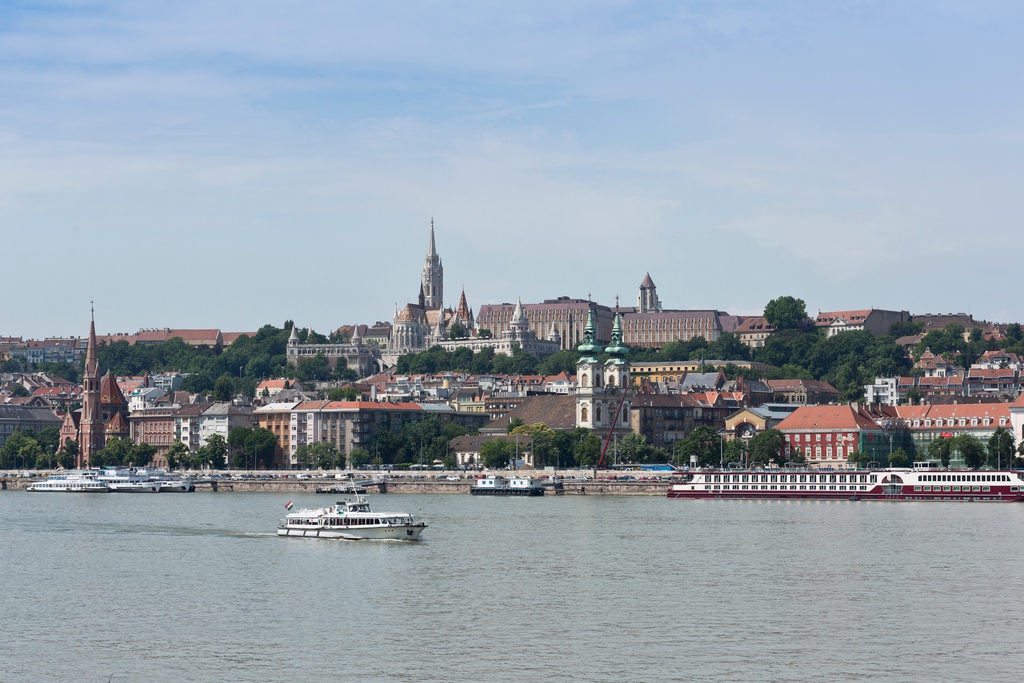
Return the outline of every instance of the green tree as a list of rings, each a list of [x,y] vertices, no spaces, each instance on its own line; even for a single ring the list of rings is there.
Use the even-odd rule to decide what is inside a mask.
[[[580,356],[579,352],[572,350],[560,351],[543,359],[538,365],[537,370],[538,374],[550,376],[564,372],[570,376],[576,374],[576,367]]]
[[[337,448],[333,442],[321,442],[314,445],[314,463],[317,468],[324,470],[332,469],[339,466],[339,454]],[[345,465],[343,457],[341,461],[341,466]]]
[[[871,457],[869,453],[859,451],[855,451],[847,457],[848,464],[856,464],[857,467],[862,468],[866,468],[871,459]]]
[[[922,333],[924,328],[922,323],[906,321],[908,322],[901,322],[893,323],[888,330],[888,334],[895,339],[900,337],[917,335]]]
[[[980,441],[970,434],[962,434],[954,438],[954,446],[960,455],[965,465],[969,469],[976,470],[980,468],[984,461],[985,457],[985,450]]]
[[[189,450],[183,442],[179,441],[173,441],[164,455],[168,462],[168,466],[171,470],[188,465],[190,458]]]
[[[247,469],[250,456],[246,448],[247,442],[251,438],[253,430],[251,428],[240,426],[236,426],[229,431],[227,442],[231,453],[230,457],[232,466],[237,469]]]
[[[31,468],[36,467],[40,458],[45,458],[45,455],[37,442],[32,438],[26,438],[19,449],[15,458],[20,467]]]
[[[929,459],[934,460],[940,460],[942,467],[948,467],[954,444],[952,438],[944,437],[940,437],[929,443],[927,451]]]
[[[359,468],[370,462],[370,454],[365,448],[357,447],[350,452],[348,457],[349,463],[352,468]]]
[[[575,462],[581,467],[588,468],[596,467],[600,458],[602,446],[602,439],[595,434],[591,433],[581,440],[576,442],[573,454]]]
[[[77,463],[77,457],[80,451],[77,441],[68,438],[57,453],[57,460],[62,468],[67,469],[71,469],[75,467]]]
[[[323,353],[319,353],[314,356],[300,359],[294,371],[294,376],[303,382],[322,381],[329,380],[333,373],[329,361]]]
[[[701,425],[692,431],[685,439],[678,441],[675,448],[677,463],[689,464],[691,455],[697,455],[698,466],[718,465],[721,459],[724,448],[720,435],[711,426]]]
[[[15,384],[10,391],[10,395],[13,397],[28,397],[32,395],[25,386],[19,384]]]
[[[218,401],[231,401],[234,395],[233,377],[227,375],[223,375],[215,381],[213,392],[214,399]]]
[[[895,468],[903,468],[910,467],[911,464],[911,460],[909,456],[903,448],[898,448],[889,456],[889,466]]]
[[[332,401],[357,401],[360,397],[360,392],[353,386],[347,386],[333,389],[329,393],[328,398]]]
[[[802,299],[798,299],[790,296],[784,296],[771,300],[764,309],[764,316],[768,323],[775,326],[777,330],[796,328],[804,325],[807,318],[805,303]]]
[[[480,445],[480,456],[485,466],[490,469],[499,469],[507,467],[515,452],[515,448],[510,440],[498,438],[486,441]]]
[[[484,328],[480,328],[477,334],[477,338],[482,339],[491,339],[494,337],[490,329]]]
[[[645,463],[650,462],[654,449],[648,442],[645,435],[631,432],[617,442],[616,447],[619,462],[624,463]]]
[[[129,438],[113,437],[107,441],[103,448],[93,454],[90,458],[90,465],[103,467],[101,466],[121,467],[131,465],[134,445]]]
[[[220,434],[213,434],[206,439],[206,443],[199,449],[200,455],[200,460],[203,465],[209,465],[211,469],[223,469],[227,463],[226,457],[228,453],[229,449],[227,442]]]
[[[750,357],[750,347],[740,341],[738,336],[732,333],[723,333],[717,340],[709,345],[706,352],[708,358],[724,360],[748,360]]]
[[[775,429],[769,429],[757,433],[750,441],[750,460],[763,466],[771,461],[778,461],[784,444],[784,437],[782,433]]]
[[[524,426],[524,421],[518,417],[513,417],[509,422],[506,428],[506,433],[510,434],[514,432],[517,428]]]
[[[988,458],[987,463],[989,467],[994,468],[1010,467],[1014,451],[1014,438],[1011,432],[999,426],[990,437],[987,444],[987,450]]]
[[[465,328],[460,324],[456,322],[451,325],[449,329],[449,338],[454,340],[455,339],[459,339],[467,337],[468,335]]]
[[[457,466],[457,462],[454,456],[450,455],[446,455],[443,459],[442,464],[445,469],[455,469]]]
[[[749,459],[749,451],[748,444],[742,439],[733,439],[725,442],[723,452],[724,462],[743,462]]]

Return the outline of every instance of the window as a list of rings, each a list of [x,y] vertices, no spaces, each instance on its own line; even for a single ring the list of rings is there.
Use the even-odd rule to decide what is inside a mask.
[[[581,409],[581,422],[587,422],[588,420],[588,409],[585,405]]]

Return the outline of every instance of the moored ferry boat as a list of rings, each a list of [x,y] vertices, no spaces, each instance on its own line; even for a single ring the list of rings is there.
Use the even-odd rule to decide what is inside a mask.
[[[129,469],[106,468],[97,476],[98,480],[105,483],[110,493],[158,493],[161,489],[160,483],[152,480],[147,476],[137,474]]]
[[[1024,500],[1024,471],[944,471],[903,469],[830,471],[812,470],[714,470],[689,473],[687,480],[669,487],[668,498],[768,499],[917,500],[1015,502]]]
[[[529,477],[517,477],[507,478],[496,475],[476,480],[469,489],[472,495],[496,495],[519,496],[540,496],[545,494],[542,483]]]
[[[302,509],[288,515],[281,522],[277,531],[278,536],[351,540],[392,540],[415,541],[427,526],[424,522],[415,520],[411,514],[400,512],[372,512],[365,497],[358,495],[355,499],[340,501],[336,505],[323,508]]]
[[[32,483],[25,489],[30,492],[54,492],[77,493],[106,493],[109,489],[106,483],[99,480],[94,472],[77,472],[73,471],[59,475],[51,476],[44,480]]]

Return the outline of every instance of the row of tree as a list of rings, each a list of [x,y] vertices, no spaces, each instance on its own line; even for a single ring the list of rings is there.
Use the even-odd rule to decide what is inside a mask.
[[[259,381],[271,377],[292,377],[302,381],[355,380],[355,373],[344,366],[332,369],[327,358],[321,354],[301,359],[296,366],[288,366],[286,350],[293,322],[287,320],[282,329],[270,324],[262,326],[253,337],[243,336],[222,350],[190,346],[177,337],[155,345],[129,344],[123,341],[99,345],[98,352],[100,369],[103,374],[109,369],[118,375],[140,375],[145,372],[152,373],[175,371],[189,374],[182,388],[193,393],[213,393],[218,400],[228,400],[235,395],[244,394],[253,397]],[[63,363],[45,363],[30,367],[18,359],[12,359],[0,364],[0,370],[7,372],[45,371],[73,382],[79,382],[84,371],[84,354],[78,365]],[[325,343],[329,341],[345,341],[334,335],[328,337],[309,329],[297,329],[296,333],[301,343]]]
[[[51,469],[59,464],[63,467],[74,467],[77,452],[69,454],[61,451],[59,427],[48,427],[38,432],[32,431],[15,430],[7,438],[0,450],[0,468],[11,469]]]

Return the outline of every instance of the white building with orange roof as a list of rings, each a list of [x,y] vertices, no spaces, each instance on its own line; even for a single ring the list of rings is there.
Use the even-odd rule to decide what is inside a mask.
[[[1021,443],[1024,439],[1024,394],[1021,394],[1013,403],[1009,404],[1008,410],[1010,412],[1011,426],[1015,439],[1015,443]]]
[[[285,389],[296,389],[303,390],[301,383],[297,380],[291,380],[284,378],[266,380],[262,381],[256,388],[256,397],[263,397],[266,391],[266,398],[272,398]]]
[[[829,337],[848,331],[867,330],[876,335],[887,334],[892,324],[899,322],[908,322],[911,318],[908,311],[891,311],[871,308],[855,310],[823,312],[819,312],[815,321],[817,328],[827,328],[827,333]]]
[[[897,415],[911,435],[915,451],[914,456],[916,460],[927,460],[927,450],[930,443],[941,437],[951,438],[967,433],[986,444],[989,438],[997,429],[1014,430],[1016,435],[1020,436],[1020,429],[1014,427],[1010,403],[971,403],[960,404],[909,406],[897,406],[895,410]],[[951,465],[956,466],[962,465],[955,453],[951,460]],[[1024,413],[1024,404],[1020,409]]]

